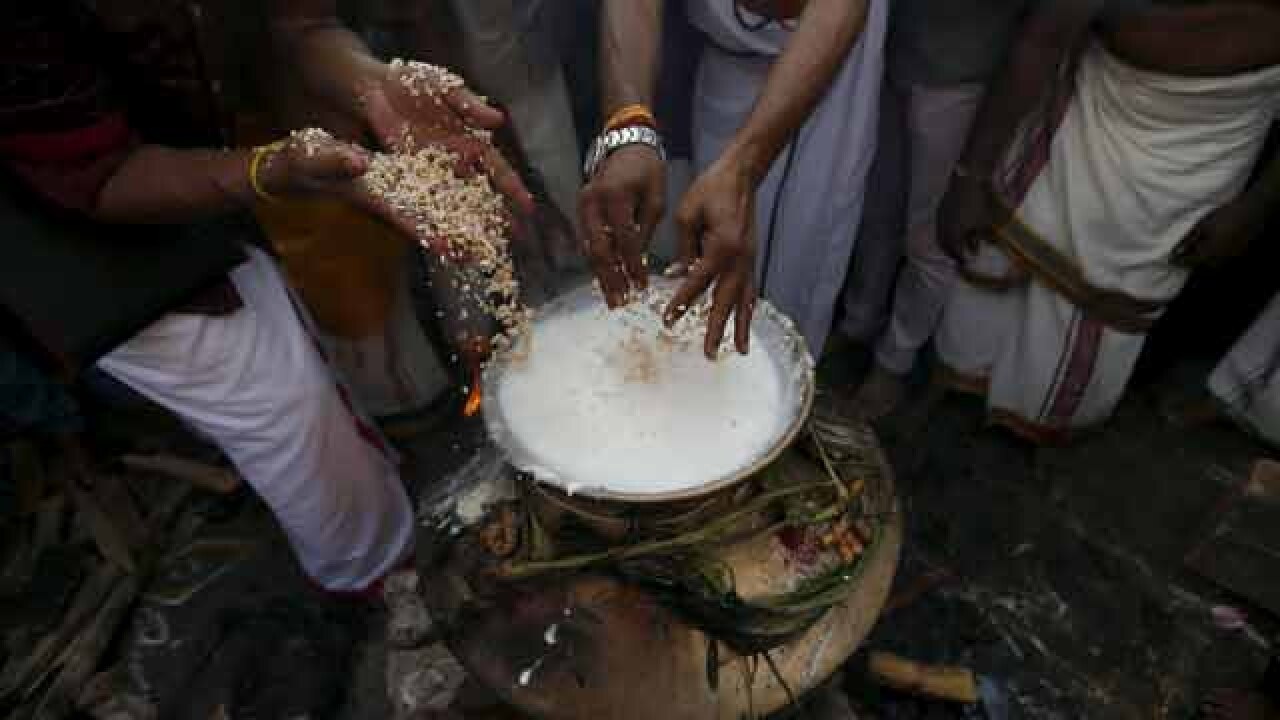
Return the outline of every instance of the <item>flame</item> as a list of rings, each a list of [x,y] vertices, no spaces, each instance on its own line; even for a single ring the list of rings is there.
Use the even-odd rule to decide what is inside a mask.
[[[472,369],[472,375],[470,389],[463,408],[463,416],[469,418],[475,416],[480,410],[482,405],[481,374],[480,369],[477,367]]]

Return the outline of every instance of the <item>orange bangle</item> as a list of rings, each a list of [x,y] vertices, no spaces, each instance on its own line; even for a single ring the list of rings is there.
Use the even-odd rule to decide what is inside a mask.
[[[605,132],[632,125],[641,125],[656,129],[658,125],[653,113],[647,106],[640,104],[634,104],[622,107],[611,115],[604,128]]]

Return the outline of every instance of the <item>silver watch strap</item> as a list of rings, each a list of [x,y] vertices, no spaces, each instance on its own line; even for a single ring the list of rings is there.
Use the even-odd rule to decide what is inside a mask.
[[[653,148],[659,155],[661,159],[666,160],[666,153],[660,134],[652,128],[641,125],[634,125],[609,130],[595,139],[588,150],[584,161],[583,172],[585,180],[590,180],[595,174],[603,160],[616,151],[629,145],[642,144]]]

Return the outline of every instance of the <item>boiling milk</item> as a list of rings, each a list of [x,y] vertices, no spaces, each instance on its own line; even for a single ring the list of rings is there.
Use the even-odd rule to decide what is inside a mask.
[[[638,309],[612,313],[600,306],[538,319],[534,324],[530,353],[509,365],[498,391],[508,432],[536,458],[536,474],[572,491],[590,488],[629,493],[651,494],[691,489],[739,470],[776,441],[785,428],[780,409],[783,389],[768,351],[754,334],[748,356],[725,350],[714,363],[703,356],[701,331],[689,326],[676,335],[663,329],[655,312]]]

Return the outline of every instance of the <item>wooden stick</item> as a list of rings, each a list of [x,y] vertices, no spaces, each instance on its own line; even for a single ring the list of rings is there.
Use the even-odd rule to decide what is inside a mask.
[[[141,544],[144,527],[144,518],[139,506],[130,492],[124,478],[115,474],[98,473],[93,476],[92,493],[97,502],[115,522],[131,545],[136,547]]]
[[[45,676],[59,655],[76,637],[85,623],[102,604],[123,575],[122,569],[109,562],[101,565],[82,585],[58,629],[40,641],[24,662],[9,669],[4,678],[0,678],[0,700],[19,692],[24,697],[29,696],[39,679]]]
[[[0,679],[0,700],[5,700],[17,693],[24,699],[30,696],[46,677],[71,658],[69,651],[73,643],[96,612],[113,598],[124,575],[122,568],[111,562],[104,562],[82,585],[58,629],[39,642],[34,651],[24,662],[7,670],[6,676]],[[146,542],[158,545],[160,536],[191,493],[189,485],[174,486],[157,504],[148,518],[142,534]],[[142,586],[143,578],[136,578],[130,581],[136,586]]]
[[[951,666],[927,666],[884,652],[872,652],[869,661],[869,672],[873,679],[881,684],[900,691],[958,703],[971,704],[977,703],[979,698],[976,679],[973,673],[966,668]]]
[[[191,483],[201,488],[220,494],[228,494],[238,489],[241,483],[239,476],[232,470],[218,467],[165,453],[150,455],[125,455],[121,459],[126,466],[134,469],[158,473]]]
[[[94,673],[119,625],[138,596],[140,588],[137,576],[130,576],[117,584],[89,626],[75,641],[68,659],[37,709],[35,720],[63,720],[75,710],[77,699],[83,687]]]
[[[103,557],[118,565],[131,574],[137,572],[138,568],[131,545],[121,528],[99,505],[94,496],[73,479],[65,484],[81,516],[85,519],[95,543]]]

